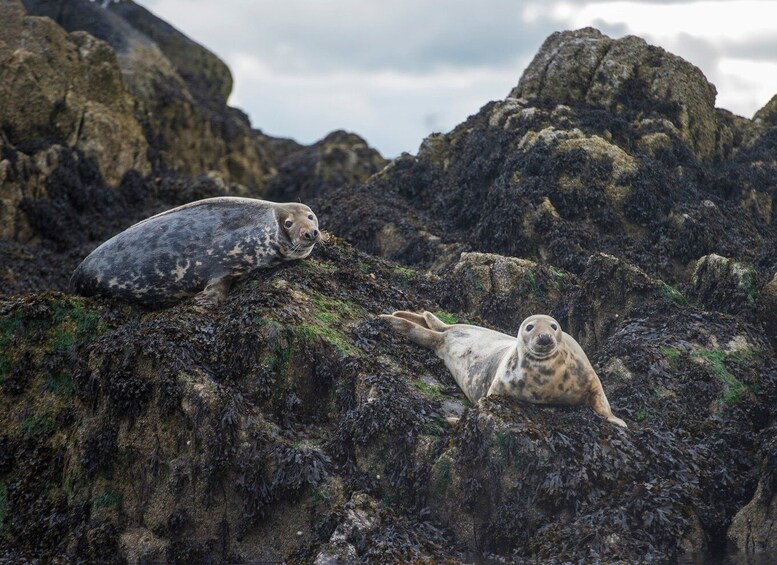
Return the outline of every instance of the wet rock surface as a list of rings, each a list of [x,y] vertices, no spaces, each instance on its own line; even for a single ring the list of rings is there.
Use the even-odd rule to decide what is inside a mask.
[[[777,175],[769,106],[753,122],[714,109],[714,88],[689,64],[634,37],[616,41],[590,29],[551,35],[509,98],[488,104],[450,133],[429,136],[416,156],[405,155],[387,164],[356,135],[337,131],[310,148],[245,129],[239,139],[260,139],[262,159],[242,153],[261,174],[207,165],[194,176],[184,166],[165,168],[163,150],[109,180],[102,161],[76,142],[32,150],[12,138],[2,122],[0,186],[28,186],[24,199],[11,202],[15,228],[0,240],[0,560],[380,562],[476,560],[484,555],[519,562],[651,562],[675,559],[689,552],[720,556],[728,538],[740,551],[773,551],[777,382],[774,324],[777,260],[773,204]],[[187,301],[157,312],[64,293],[71,270],[95,245],[144,217],[195,199],[226,194],[257,196],[269,193],[281,199],[305,198],[330,234],[309,259],[249,275],[219,307],[204,311]],[[535,406],[493,396],[470,406],[439,359],[390,331],[377,315],[399,309],[430,310],[448,322],[467,321],[513,334],[524,317],[537,312],[552,314],[584,347],[625,430],[612,426],[585,407]],[[223,114],[229,77],[223,64],[129,1],[97,14],[100,49],[116,50],[109,76],[120,78],[130,63],[167,73],[197,116]],[[92,37],[33,17],[24,25],[60,37],[63,50]],[[190,110],[149,99],[160,113],[138,121],[144,132],[164,130],[167,118]],[[154,59],[122,59],[142,42]],[[202,157],[222,163],[228,143]],[[0,4],[23,19],[18,1]],[[24,2],[40,11],[58,2]],[[138,100],[138,83],[125,89]]]

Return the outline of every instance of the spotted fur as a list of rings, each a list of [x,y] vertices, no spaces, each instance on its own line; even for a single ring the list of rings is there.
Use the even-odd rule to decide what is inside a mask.
[[[198,293],[197,302],[206,305],[216,303],[225,297],[232,281],[256,269],[271,266],[285,260],[301,259],[308,256],[319,237],[317,218],[308,206],[296,203],[281,204],[249,198],[221,197],[197,201],[162,213],[137,223],[99,246],[76,269],[70,281],[72,291],[88,296],[98,294],[152,307],[164,306]]]
[[[625,427],[625,422],[613,414],[598,377],[581,347],[570,335],[563,332],[559,323],[551,317],[542,315],[531,316],[522,322],[517,338],[481,327],[463,324],[448,325],[429,312],[421,314],[399,311],[381,317],[387,320],[397,332],[405,335],[414,342],[434,350],[443,361],[468,399],[475,405],[482,397],[496,394],[509,396],[540,404],[587,404],[612,423]]]

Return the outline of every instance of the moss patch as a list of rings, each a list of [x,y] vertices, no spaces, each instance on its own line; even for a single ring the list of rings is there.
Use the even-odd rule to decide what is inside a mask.
[[[443,397],[442,391],[441,387],[436,385],[430,384],[426,382],[421,379],[416,379],[412,381],[415,388],[423,393],[428,396],[434,398],[439,398]]]
[[[443,493],[447,491],[452,482],[451,465],[452,461],[448,455],[444,454],[437,459],[434,465],[436,473],[435,484],[435,488],[438,492]]]
[[[459,323],[459,319],[454,315],[444,311],[438,310],[434,312],[435,317],[436,316],[446,324],[455,324]]]
[[[94,508],[115,508],[119,506],[122,500],[120,495],[110,490],[106,490],[95,498],[93,501]]]
[[[683,295],[680,291],[668,284],[662,281],[659,286],[659,291],[662,296],[667,300],[675,303],[679,305],[687,305],[688,301]]]
[[[661,351],[667,359],[671,368],[676,369],[677,368],[682,354],[681,350],[675,348],[667,347],[662,347]]]
[[[746,389],[745,385],[734,376],[726,367],[725,362],[729,361],[741,364],[745,362],[748,358],[752,356],[752,352],[739,351],[731,353],[716,348],[712,350],[703,350],[692,353],[691,357],[705,360],[710,371],[713,375],[726,385],[726,389],[723,395],[723,402],[729,405],[736,404],[741,400],[742,395]]]

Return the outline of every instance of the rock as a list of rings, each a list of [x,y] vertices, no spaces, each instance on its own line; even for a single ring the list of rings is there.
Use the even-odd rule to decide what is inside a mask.
[[[699,259],[696,263],[690,279],[688,294],[690,298],[699,302],[707,308],[741,316],[754,317],[760,286],[757,274],[753,269],[721,256],[714,254],[710,254]]]
[[[636,266],[611,255],[600,253],[590,257],[585,269],[578,281],[578,293],[571,299],[569,331],[588,352],[594,351],[609,339],[625,321],[644,314],[645,310],[658,307],[672,309],[687,304],[687,300],[681,292],[659,279],[652,277]]]
[[[777,93],[760,109],[754,114],[753,119],[754,121],[762,123],[769,126],[777,125]]]
[[[777,524],[774,519],[777,508],[777,441],[775,437],[776,428],[772,426],[765,435],[766,443],[762,450],[763,454],[759,468],[759,480],[757,488],[752,500],[735,515],[729,528],[727,537],[739,550],[751,554],[777,550]]]
[[[3,155],[0,165],[0,237],[28,239],[35,234],[19,207],[24,199],[45,198],[51,194],[44,184],[61,162],[73,157],[93,162],[106,183],[114,187],[129,170],[145,174],[150,170],[146,154],[148,147],[140,126],[133,113],[133,100],[123,83],[116,56],[108,45],[85,33],[67,33],[49,19],[27,16],[20,2],[9,0],[0,4],[0,17],[4,22],[0,35],[0,95],[4,102],[0,108],[3,135]]]
[[[134,113],[149,144],[149,157],[155,170],[174,171],[181,175],[194,175],[213,170],[228,179],[262,191],[265,176],[272,171],[272,164],[262,157],[261,137],[255,137],[244,114],[225,105],[232,83],[230,73],[224,64],[213,55],[149,12],[131,2],[110,3],[106,6],[87,0],[23,0],[27,10],[32,14],[50,17],[67,31],[84,31],[107,42],[116,52],[124,80],[135,101]]]
[[[335,131],[311,146],[302,148],[291,153],[279,162],[276,173],[268,180],[266,195],[269,199],[277,201],[287,201],[300,198],[305,201],[321,196],[325,198],[330,189],[364,182],[372,175],[382,169],[387,163],[376,150],[368,146],[365,140],[357,135],[343,131]]]
[[[577,279],[568,273],[524,259],[476,252],[464,252],[450,272],[441,277],[441,301],[448,310],[464,312],[469,316],[481,318],[511,334],[516,332],[522,321],[530,315],[541,313],[558,316],[563,325],[562,307],[565,293],[571,290]]]
[[[642,116],[658,119],[653,123],[672,137],[676,135],[702,160],[712,159],[716,154],[716,118],[714,106],[717,91],[705,78],[698,68],[660,48],[648,45],[643,39],[633,36],[613,40],[592,27],[574,31],[556,32],[547,39],[524,73],[518,85],[511,91],[510,96],[544,104],[558,104],[575,105],[583,103],[604,108],[611,112],[631,117]]]
[[[107,5],[109,11],[117,14],[136,30],[152,40],[170,62],[186,84],[188,89],[199,103],[208,106],[224,106],[232,90],[233,82],[231,72],[224,62],[202,46],[188,38],[168,23],[158,18],[141,6],[130,0],[119,2],[112,2]]]

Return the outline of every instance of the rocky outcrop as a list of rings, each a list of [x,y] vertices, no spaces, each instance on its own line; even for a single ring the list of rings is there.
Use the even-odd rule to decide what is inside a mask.
[[[272,164],[262,158],[262,151],[253,138],[249,122],[243,113],[225,106],[232,82],[230,72],[217,58],[147,11],[131,2],[109,3],[105,6],[88,0],[63,1],[57,0],[23,0],[30,14],[50,17],[67,31],[83,31],[107,42],[116,51],[124,79],[135,100],[135,114],[149,143],[149,157],[155,170],[169,171],[186,176],[215,171],[230,180],[262,190],[265,178],[272,170]]]
[[[300,147],[278,161],[276,174],[268,180],[265,195],[273,201],[287,201],[295,199],[307,201],[320,196],[322,200],[328,199],[330,190],[340,187],[345,187],[364,181],[387,165],[387,161],[360,136],[340,130],[331,133],[321,140],[307,147]]]
[[[363,181],[386,164],[384,160],[358,136],[337,131],[309,149],[287,139],[273,138],[253,129],[244,113],[225,104],[232,82],[228,68],[217,57],[135,3],[48,0],[7,0],[0,5],[4,29],[0,30],[0,95],[4,101],[0,110],[0,256],[43,257],[50,249],[25,250],[23,245],[43,243],[61,252],[89,239],[96,244],[147,211],[163,209],[167,197],[156,189],[176,185],[175,176],[195,179],[204,175],[220,179],[223,194],[261,196],[271,186],[273,197],[313,196],[347,183]],[[47,267],[9,264],[0,270],[5,292],[29,288],[29,275],[20,280],[20,271],[39,272],[34,279],[47,278],[50,287],[64,289],[60,277],[46,277]]]
[[[627,260],[650,275],[677,286],[686,280],[696,260],[713,252],[767,271],[775,259],[772,226],[775,178],[773,131],[714,108],[714,90],[694,66],[635,37],[615,41],[591,29],[554,34],[545,44],[508,98],[488,104],[448,134],[433,134],[422,145],[416,157],[403,156],[357,191],[335,195],[324,216],[330,226],[367,251],[382,253],[378,238],[385,228],[399,244],[383,255],[410,265],[431,267],[437,259],[419,233],[420,225],[446,245],[460,244],[468,250],[535,259],[579,275],[593,253],[604,253]],[[369,227],[351,225],[340,204],[374,212],[360,215]]]
[[[12,138],[2,123],[0,179],[27,187],[12,217],[43,244],[0,239],[0,561],[128,561],[457,562],[491,554],[514,561],[668,562],[689,551],[720,555],[727,535],[745,550],[769,549],[774,501],[774,407],[777,403],[777,359],[774,353],[775,129],[713,109],[711,88],[689,64],[633,38],[614,41],[589,29],[553,35],[511,98],[488,104],[453,131],[428,137],[417,156],[405,155],[387,164],[357,136],[338,131],[309,148],[261,134],[224,103],[229,76],[215,58],[132,3],[29,2],[41,10],[53,9],[66,27],[88,26],[108,43],[20,13],[25,33],[55,33],[74,57],[82,39],[102,54],[109,43],[118,55],[108,74],[112,81],[123,69],[134,120],[142,129],[155,175],[129,168],[115,185],[107,184],[98,155],[64,141],[40,147]],[[79,260],[99,242],[145,216],[201,197],[259,193],[263,189],[285,199],[308,198],[330,236],[307,260],[256,273],[237,284],[224,304],[205,312],[186,302],[153,314],[122,303],[58,293]],[[625,430],[611,426],[586,407],[534,406],[493,396],[472,407],[437,357],[389,330],[377,315],[399,309],[430,310],[447,321],[468,320],[512,335],[525,315],[547,311],[583,345]],[[188,145],[178,154],[173,143],[201,134],[197,166]],[[177,178],[172,171],[195,171],[211,173]],[[190,49],[198,64],[190,66],[181,51]],[[169,90],[151,88],[160,79]]]
[[[652,154],[676,141],[682,141],[700,160],[709,160],[728,149],[724,146],[719,148],[718,129],[714,104],[716,95],[715,87],[709,83],[699,69],[682,59],[633,36],[613,40],[592,27],[572,32],[556,32],[546,39],[538,54],[525,71],[517,87],[510,92],[511,97],[552,106],[562,104],[570,106],[585,105],[601,108],[635,122],[643,133],[638,144]]]
[[[83,32],[68,33],[48,19],[28,16],[19,1],[8,0],[0,4],[0,18],[4,22],[0,34],[0,97],[3,101],[0,110],[0,237],[26,239],[35,235],[28,220],[19,210],[22,201],[47,197],[52,187],[45,186],[53,171],[69,160],[90,161],[109,185],[115,186],[128,171],[133,170],[146,175],[150,170],[146,154],[148,147],[140,126],[133,113],[133,101],[123,82],[115,54],[107,44]]]

